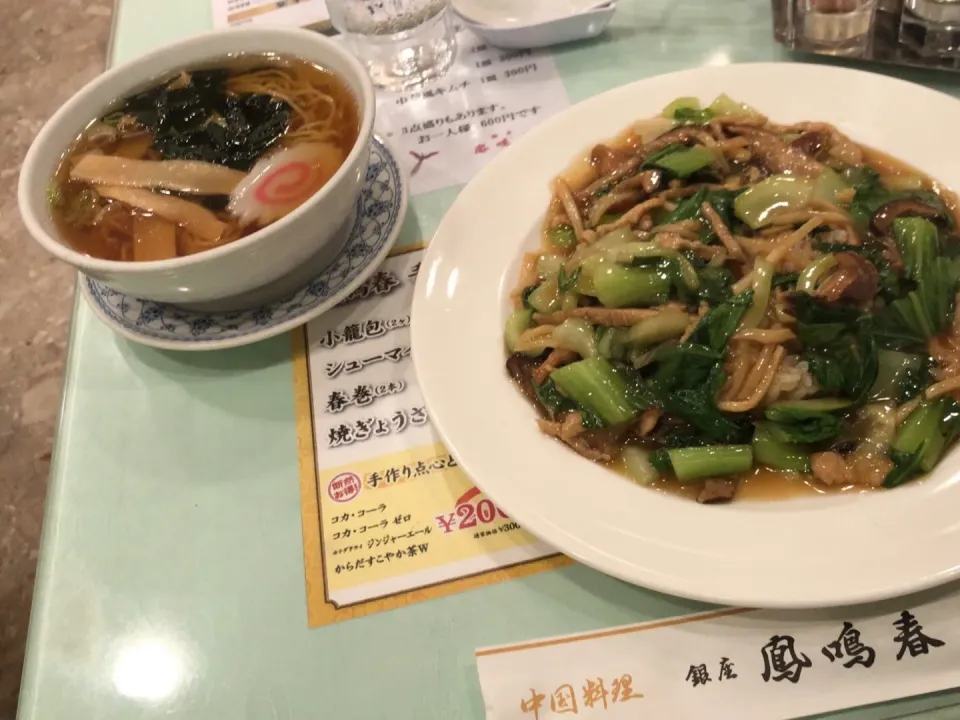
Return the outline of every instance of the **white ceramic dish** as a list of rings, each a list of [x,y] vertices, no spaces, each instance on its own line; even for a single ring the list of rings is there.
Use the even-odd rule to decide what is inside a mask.
[[[591,11],[607,3],[602,0],[452,0],[451,5],[458,15],[473,23],[496,28],[527,26],[565,18]]]
[[[355,206],[368,162],[375,110],[374,89],[364,68],[340,44],[307,30],[272,28],[237,28],[202,34],[146,54],[129,63],[111,69],[80,90],[44,126],[26,155],[19,183],[19,207],[29,233],[51,254],[120,292],[157,301],[191,304],[228,299],[279,279],[318,252],[332,240]],[[104,113],[118,99],[180,69],[205,64],[239,53],[275,53],[295,56],[330,69],[345,81],[357,98],[362,121],[358,141],[339,171],[315,196],[287,216],[257,232],[228,245],[191,256],[147,263],[130,263],[92,258],[70,248],[58,238],[47,204],[46,192],[62,155],[88,123]]]
[[[419,382],[434,424],[468,475],[527,530],[583,563],[630,582],[672,594],[719,603],[760,607],[801,608],[852,604],[897,596],[943,583],[960,575],[960,454],[953,452],[924,480],[888,492],[708,506],[645,489],[577,455],[538,431],[534,412],[506,376],[502,333],[523,250],[537,248],[539,227],[550,197],[549,182],[579,153],[616,134],[636,119],[654,115],[677,96],[694,96],[708,101],[723,91],[779,121],[822,120],[831,122],[860,142],[888,152],[953,187],[960,187],[960,167],[942,141],[960,121],[960,102],[945,95],[886,76],[840,68],[802,64],[744,64],[691,70],[643,80],[585,101],[536,128],[486,167],[460,194],[437,231],[422,265],[413,303],[412,346]],[[918,116],[924,117],[924,132],[916,132]]]
[[[276,282],[255,291],[243,306],[231,311],[203,311],[139,298],[121,293],[88,276],[80,276],[79,289],[94,313],[113,330],[133,342],[166,350],[185,351],[211,351],[251,344],[286,332],[307,322],[343,302],[366,281],[379,282],[374,274],[397,240],[406,214],[408,195],[408,184],[393,152],[378,138],[374,138],[364,184],[354,213],[335,241],[333,257],[322,253]]]
[[[598,36],[608,25],[616,10],[616,3],[610,3],[593,10],[574,15],[527,25],[509,25],[498,27],[480,24],[461,18],[464,25],[491,45],[506,49],[523,49],[547,47]]]

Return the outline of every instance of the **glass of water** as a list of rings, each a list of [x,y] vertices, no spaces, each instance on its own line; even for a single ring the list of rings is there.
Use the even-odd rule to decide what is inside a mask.
[[[343,35],[361,61],[366,66],[375,85],[386,90],[398,91],[416,87],[430,80],[443,76],[453,64],[457,49],[455,33],[448,0],[326,0],[333,26]]]

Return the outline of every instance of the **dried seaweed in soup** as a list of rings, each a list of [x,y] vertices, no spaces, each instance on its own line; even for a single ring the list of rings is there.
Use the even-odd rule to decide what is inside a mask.
[[[248,170],[287,130],[290,118],[290,109],[286,102],[265,94],[236,95],[226,92],[227,71],[211,70],[193,73],[187,86],[172,88],[167,84],[136,94],[125,101],[122,111],[136,118],[139,123],[154,133],[154,146],[164,159],[184,159],[210,162],[241,170]]]

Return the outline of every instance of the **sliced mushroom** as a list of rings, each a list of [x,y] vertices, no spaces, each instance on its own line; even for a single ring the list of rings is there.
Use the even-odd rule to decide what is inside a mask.
[[[644,150],[648,155],[659,151],[671,145],[678,144],[682,144],[687,145],[695,142],[704,143],[704,139],[707,135],[706,131],[693,127],[685,126],[666,132],[644,146]]]
[[[597,192],[603,189],[609,189],[634,173],[640,166],[643,160],[643,155],[616,151],[602,145],[594,146],[591,155],[591,159],[598,170],[599,177],[588,185],[574,193],[575,199],[581,203],[586,203],[595,196]],[[622,156],[614,166],[609,168],[615,151]],[[602,170],[609,167],[608,171]],[[599,148],[603,148],[602,152]]]
[[[817,290],[816,295],[830,302],[834,302],[844,298],[860,302],[872,301],[876,293],[879,277],[878,269],[868,260],[853,252],[840,252],[835,255],[837,263],[837,269]]]
[[[591,150],[591,162],[599,175],[604,176],[613,172],[620,166],[635,156],[635,154],[608,146],[604,144],[598,144]]]
[[[902,199],[891,201],[878,208],[871,218],[871,229],[877,234],[883,236],[889,235],[894,220],[902,216],[918,216],[930,219],[940,217],[940,211],[928,204],[914,199]]]
[[[697,498],[697,502],[703,504],[717,504],[731,501],[735,495],[737,484],[737,480],[727,479],[706,479],[704,486]]]
[[[506,369],[525,397],[537,406],[538,410],[545,415],[545,408],[541,405],[533,388],[533,380],[534,374],[540,364],[540,358],[531,356],[521,353],[512,353],[506,361]]]
[[[829,137],[826,132],[810,131],[802,134],[790,143],[790,147],[798,150],[809,157],[814,159],[818,158],[821,152],[829,143]]]

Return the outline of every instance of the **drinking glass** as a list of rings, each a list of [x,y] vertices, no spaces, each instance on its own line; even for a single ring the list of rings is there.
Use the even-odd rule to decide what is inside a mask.
[[[398,91],[416,87],[428,81],[442,76],[449,70],[455,58],[457,46],[448,0],[326,0],[333,26],[343,35],[357,56],[366,67],[375,85],[386,90]]]
[[[901,18],[899,40],[903,44],[923,57],[960,58],[960,0],[906,0]]]
[[[785,43],[792,46],[795,39],[795,0],[771,0],[771,5],[775,40],[781,43]]]
[[[797,35],[802,45],[819,52],[842,56],[863,54],[868,46],[876,11],[876,0],[796,0],[795,15],[798,28]]]

